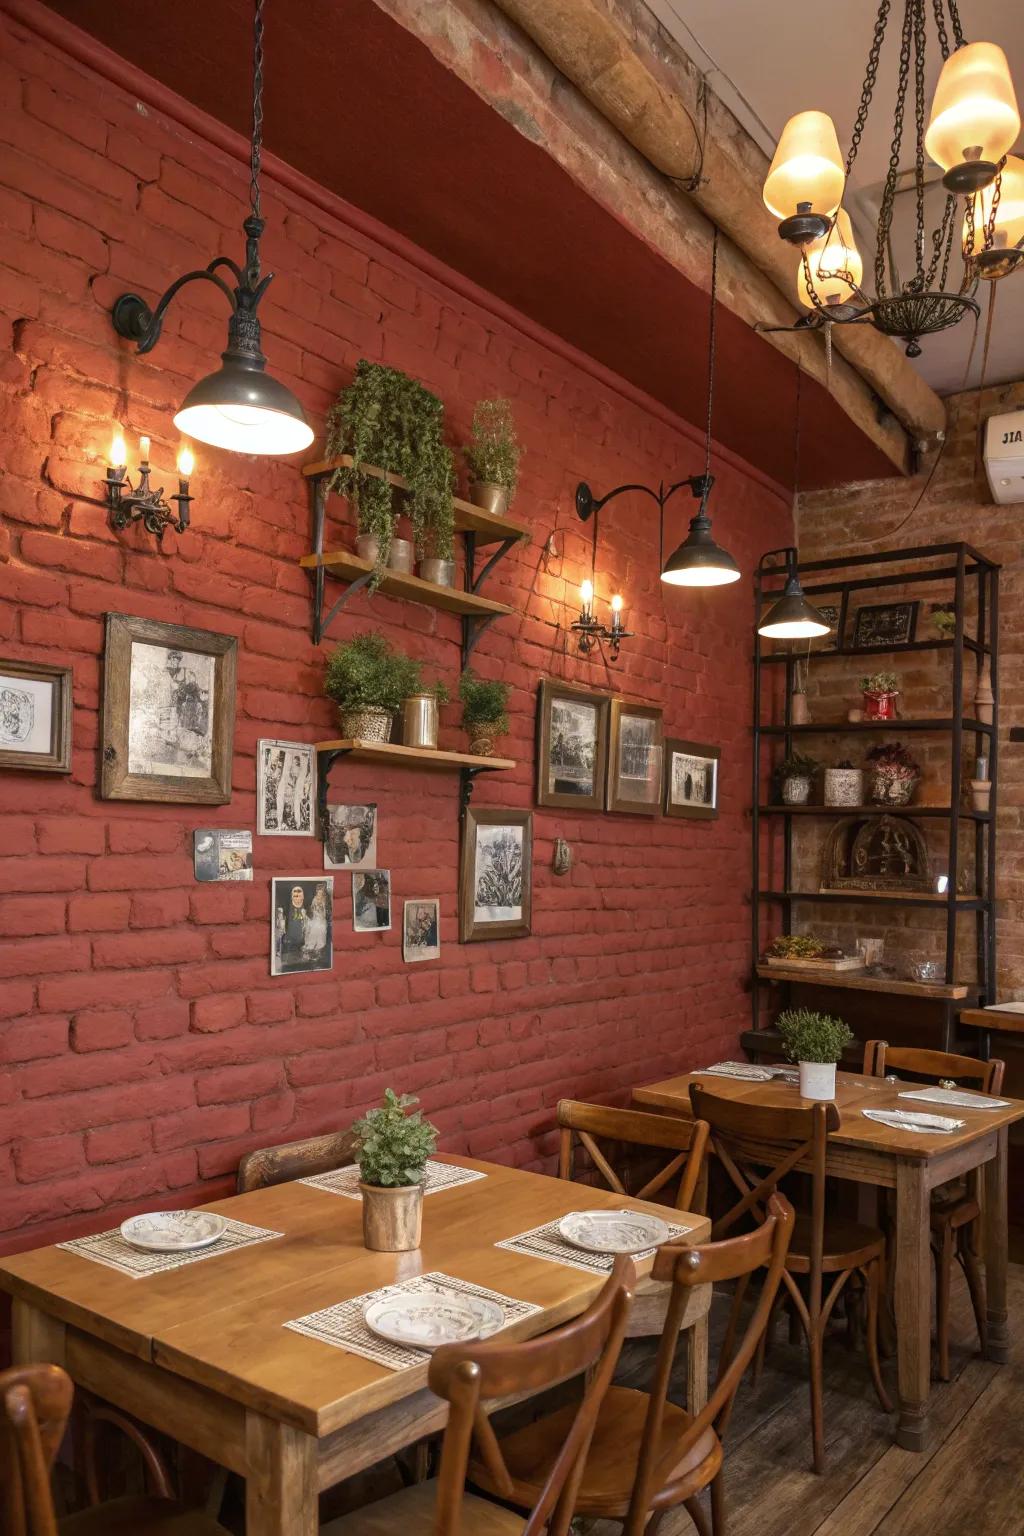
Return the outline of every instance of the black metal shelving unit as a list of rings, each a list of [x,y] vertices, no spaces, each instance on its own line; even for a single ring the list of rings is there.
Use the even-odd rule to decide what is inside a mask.
[[[996,947],[994,904],[998,778],[998,565],[967,543],[947,543],[801,563],[797,567],[805,595],[840,597],[839,645],[812,653],[817,667],[830,665],[841,658],[949,651],[951,662],[951,710],[948,718],[794,724],[791,718],[792,685],[798,654],[764,653],[755,628],[752,829],[752,1030],[743,1038],[749,1052],[768,1045],[762,1020],[762,989],[767,985],[781,986],[788,1001],[795,986],[820,992],[843,989],[843,975],[770,980],[759,974],[761,915],[766,902],[781,905],[785,931],[791,931],[795,903],[935,907],[945,912],[945,980],[931,994],[938,1025],[934,1046],[952,1050],[956,1034],[956,1016],[961,1006],[981,1006],[995,999]],[[934,732],[949,737],[950,806],[866,807],[785,806],[768,803],[764,794],[763,744],[778,739],[786,755],[805,737],[886,732]],[[859,892],[827,893],[793,889],[793,828],[803,817],[843,817],[854,812],[947,818],[948,822],[948,890],[940,897]],[[859,648],[845,643],[850,595],[884,587],[906,588],[952,580],[957,623],[953,637],[919,640],[890,647]],[[967,652],[989,657],[995,701],[991,726],[965,715],[964,661]],[[966,737],[987,754],[992,787],[989,812],[968,811],[959,804]],[[782,828],[782,888],[761,889],[761,831],[764,817],[777,818]],[[978,979],[964,987],[954,980],[959,917],[974,913]],[[782,592],[787,569],[771,555],[763,557],[756,576],[756,603],[759,616]],[[785,668],[784,723],[762,723],[764,668]],[[975,895],[958,894],[960,824],[974,828]],[[965,631],[968,593],[973,598],[973,635]],[[906,1007],[905,986],[891,995]],[[868,989],[885,996],[885,981]],[[864,982],[850,979],[846,986],[864,989]],[[922,986],[916,994],[926,1001],[929,993]]]

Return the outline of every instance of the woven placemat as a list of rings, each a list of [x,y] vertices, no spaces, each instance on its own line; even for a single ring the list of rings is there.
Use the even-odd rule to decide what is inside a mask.
[[[60,1243],[58,1247],[134,1278],[163,1273],[245,1247],[280,1237],[283,1233],[247,1224],[229,1217],[225,1232],[217,1242],[204,1249],[181,1253],[147,1252],[133,1248],[121,1237],[118,1229]]]
[[[424,1194],[429,1195],[450,1188],[485,1178],[486,1174],[480,1171],[428,1159],[425,1168]],[[298,1182],[329,1192],[358,1200],[363,1199],[359,1187],[360,1177],[358,1165],[354,1164],[340,1169],[302,1179]]]
[[[431,1272],[403,1282],[372,1291],[284,1324],[289,1329],[357,1355],[392,1370],[401,1370],[424,1363],[431,1358],[428,1352],[396,1345],[374,1334],[365,1323],[363,1313],[371,1302],[391,1295],[432,1293],[481,1296],[499,1303],[506,1312],[506,1326],[541,1310],[539,1306],[521,1301],[482,1286],[439,1272]]]
[[[558,1230],[560,1218],[531,1230],[498,1242],[495,1246],[529,1256],[556,1262],[590,1273],[607,1274],[612,1270],[614,1255],[593,1253],[577,1248],[562,1238]],[[688,1226],[668,1222],[669,1241],[678,1238],[692,1229]],[[654,1254],[656,1248],[649,1248],[631,1256],[638,1259],[645,1259]]]

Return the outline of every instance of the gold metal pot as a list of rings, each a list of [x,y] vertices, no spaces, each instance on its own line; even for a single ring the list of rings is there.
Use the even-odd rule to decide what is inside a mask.
[[[419,693],[408,696],[403,705],[403,744],[410,747],[437,749],[439,713],[437,698],[433,693]]]
[[[421,1243],[423,1184],[397,1187],[375,1186],[360,1182],[364,1243],[367,1249],[380,1252],[399,1252],[417,1250]]]

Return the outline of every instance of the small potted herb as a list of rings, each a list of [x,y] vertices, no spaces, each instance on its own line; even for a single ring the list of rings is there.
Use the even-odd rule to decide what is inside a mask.
[[[920,766],[900,742],[875,745],[866,755],[870,798],[873,803],[884,805],[905,806],[910,802],[921,775]]]
[[[899,695],[897,674],[890,671],[880,671],[861,678],[859,685],[863,695],[864,705],[864,718],[870,720],[896,719],[896,701]]]
[[[863,770],[854,766],[850,760],[845,759],[825,770],[823,798],[825,806],[846,807],[858,807],[863,803],[864,781]]]
[[[853,1034],[845,1022],[829,1015],[807,1009],[787,1009],[778,1016],[776,1025],[790,1059],[797,1062],[799,1067],[799,1089],[801,1098],[834,1101],[836,1068],[846,1046],[854,1040]]]
[[[470,752],[480,756],[493,756],[496,738],[506,733],[509,728],[507,706],[510,689],[508,684],[497,680],[485,680],[477,677],[470,669],[466,669],[460,678],[459,695],[463,707],[462,724],[468,736]]]
[[[522,450],[517,440],[510,402],[506,399],[479,400],[474,410],[471,441],[464,446],[464,454],[472,475],[471,495],[473,503],[495,516],[504,516],[514,496],[518,478],[518,468]]]
[[[450,694],[443,680],[425,687],[418,680],[415,689],[405,699],[403,705],[402,740],[405,746],[436,749],[438,744],[439,706],[448,702]]]
[[[809,960],[821,957],[826,947],[822,941],[810,935],[785,934],[774,937],[766,947],[765,958],[771,960]]]
[[[331,653],[325,672],[324,692],[339,705],[342,735],[347,738],[375,742],[388,742],[394,717],[408,695],[420,685],[420,668],[413,659],[395,651],[385,637],[376,632],[371,631],[357,636]]]
[[[780,787],[782,801],[787,804],[806,804],[810,799],[813,782],[819,768],[817,761],[798,752],[792,752],[780,764],[776,774]]]
[[[391,1088],[385,1089],[384,1104],[371,1110],[352,1127],[360,1173],[364,1243],[371,1251],[394,1252],[414,1250],[420,1246],[423,1190],[426,1162],[436,1148],[437,1131],[414,1107],[419,1101],[415,1096],[397,1094]]]
[[[931,607],[929,618],[935,632],[941,639],[953,639],[955,635],[957,618],[955,605],[944,603],[933,603]]]

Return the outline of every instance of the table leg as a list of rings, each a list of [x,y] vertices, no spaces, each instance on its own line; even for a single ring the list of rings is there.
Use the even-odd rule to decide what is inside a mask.
[[[246,1417],[246,1536],[318,1536],[317,1440],[302,1431],[250,1411]]]
[[[66,1349],[66,1324],[15,1296],[12,1301],[12,1355],[15,1364],[46,1363],[64,1366]]]
[[[708,1398],[710,1308],[689,1328],[687,1363],[687,1410],[691,1416],[697,1416],[704,1407]]]
[[[1004,1127],[998,1131],[995,1155],[984,1166],[984,1212],[985,1274],[987,1321],[987,1358],[1004,1364],[1009,1358],[1009,1338],[1007,1304],[1008,1218],[1007,1173],[1007,1152],[1008,1130]]]
[[[929,1437],[928,1404],[930,1385],[930,1302],[932,1281],[930,1247],[930,1194],[927,1181],[927,1160],[923,1158],[897,1159],[895,1309],[896,1313],[899,1413],[896,1441],[903,1449],[925,1451]]]

